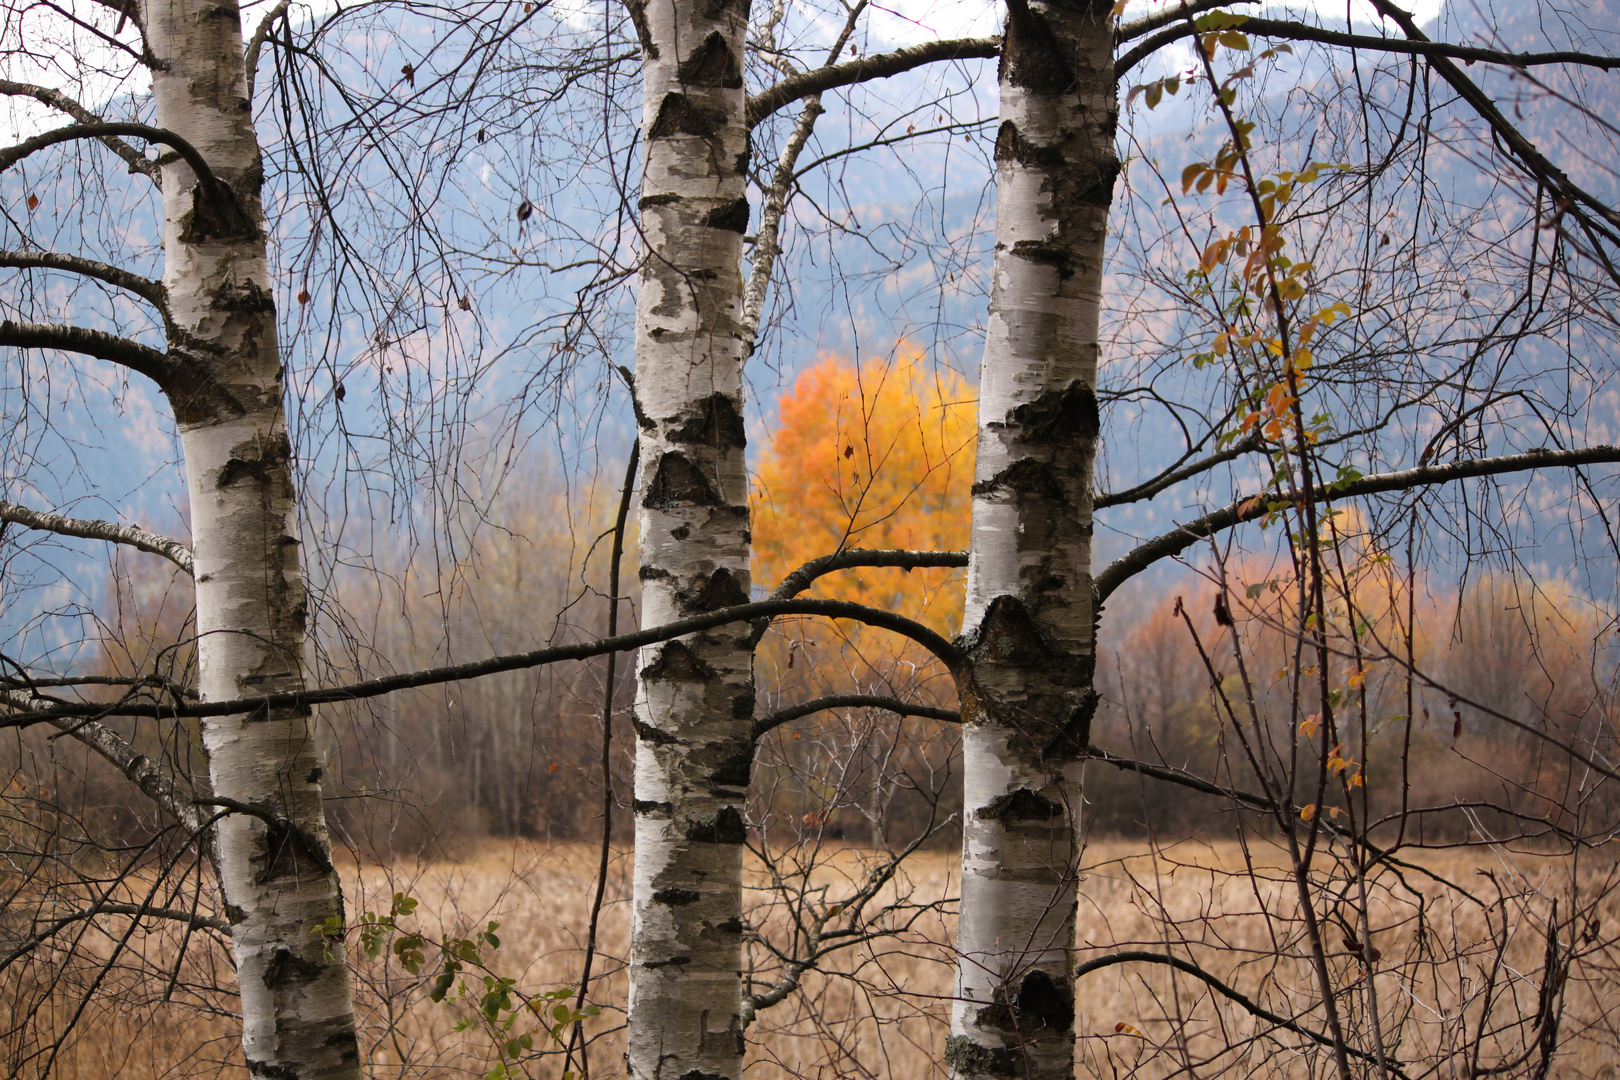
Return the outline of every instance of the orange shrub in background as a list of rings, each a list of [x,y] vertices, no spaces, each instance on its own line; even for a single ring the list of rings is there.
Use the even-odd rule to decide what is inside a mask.
[[[801,374],[779,405],[780,423],[758,465],[752,497],[755,583],[769,589],[807,560],[847,548],[965,549],[969,543],[976,412],[974,393],[964,378],[928,364],[920,350],[901,342],[893,360],[871,358],[858,366],[830,354]],[[818,580],[808,595],[859,602],[895,611],[951,636],[961,628],[963,570],[903,570],[882,568],[841,571]]]
[[[809,559],[848,548],[965,549],[969,544],[977,401],[966,379],[930,365],[920,350],[901,342],[891,359],[871,358],[860,364],[829,355],[801,374],[779,403],[779,423],[758,463],[752,495],[755,584],[768,590]],[[855,692],[890,694],[920,701],[954,701],[949,679],[922,648],[894,634],[842,621],[780,620],[758,653],[760,686],[768,696]],[[858,602],[902,614],[950,638],[961,629],[965,570],[866,568],[839,571],[817,580],[807,596]]]

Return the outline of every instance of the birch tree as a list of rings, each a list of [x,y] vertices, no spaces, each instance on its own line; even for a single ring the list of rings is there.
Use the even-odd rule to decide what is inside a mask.
[[[644,169],[639,207],[646,247],[637,294],[635,386],[641,465],[640,559],[644,625],[653,625],[746,603],[750,592],[747,481],[744,457],[741,245],[750,213],[744,189],[749,159],[743,72],[747,3],[631,2],[642,48]],[[747,626],[730,625],[645,648],[639,662],[635,788],[636,837],[627,1066],[634,1080],[693,1076],[737,1079],[742,1073],[742,869],[744,809],[752,761],[752,644]]]
[[[151,78],[155,126],[102,122],[87,110],[65,109],[76,123],[37,135],[0,155],[7,166],[64,141],[101,138],[157,182],[162,192],[163,279],[160,284],[68,253],[53,256],[54,267],[120,286],[155,307],[168,336],[163,350],[83,326],[8,321],[0,325],[0,343],[14,348],[61,350],[120,364],[158,384],[180,428],[191,513],[200,693],[204,700],[229,700],[303,688],[306,606],[294,512],[291,450],[283,407],[283,365],[278,346],[260,189],[265,177],[252,124],[238,11],[188,0],[153,0],[134,12]],[[343,925],[342,891],[331,858],[321,799],[323,764],[311,731],[311,710],[296,705],[214,717],[204,725],[209,787],[196,804],[211,808],[211,842],[236,960],[246,1062],[255,1075],[302,1078],[359,1076],[360,1064],[343,947],[321,933]],[[127,138],[142,138],[163,150],[155,162],[131,150]],[[37,253],[11,253],[9,265],[42,264]]]
[[[963,870],[957,994],[945,1062],[956,1076],[1071,1076],[1074,999],[1069,969],[1076,908],[1074,857],[1080,808],[1074,774],[1096,705],[1094,623],[1090,576],[1091,470],[1099,424],[1096,390],[1104,242],[1116,173],[1112,4],[1011,2],[1000,63],[1001,122],[996,136],[997,220],[990,314],[980,385],[979,436],[964,639],[969,659],[962,687],[964,734]]]

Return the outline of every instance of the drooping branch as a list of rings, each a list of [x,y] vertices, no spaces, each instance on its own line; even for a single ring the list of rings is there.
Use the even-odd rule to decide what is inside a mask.
[[[289,7],[289,0],[281,0],[261,19],[245,47],[244,62],[246,81],[246,96],[249,101],[253,100],[257,68],[263,45],[268,40],[277,22],[285,18]]]
[[[753,734],[756,740],[777,727],[820,711],[842,708],[870,708],[881,709],[903,717],[922,717],[960,724],[960,714],[954,710],[916,704],[888,696],[851,694],[827,696],[784,708],[756,719]]]
[[[162,389],[182,422],[196,416],[222,411],[242,415],[242,406],[223,389],[186,360],[114,334],[69,325],[6,321],[0,321],[0,347],[52,349],[74,352],[119,364],[149,378]]]
[[[13,503],[0,501],[0,521],[19,524],[29,528],[74,537],[98,540],[129,546],[168,559],[189,575],[194,574],[192,552],[181,542],[132,525],[123,525],[101,520],[71,518],[57,514],[33,510]]]
[[[895,549],[848,549],[811,560],[788,574],[771,594],[772,600],[788,600],[802,593],[819,577],[839,570],[863,567],[893,567],[907,570],[940,567],[960,568],[968,565],[968,551],[930,551]]]
[[[137,752],[122,736],[95,720],[79,718],[58,718],[47,721],[52,726],[88,747],[116,768],[142,792],[189,832],[195,833],[205,826],[205,819],[192,803],[192,796],[163,764]],[[50,700],[28,691],[0,689],[0,701],[15,709],[37,709],[43,703],[56,707]]]
[[[162,283],[96,260],[71,255],[41,251],[0,251],[0,268],[59,270],[97,279],[135,294],[151,303],[166,315],[166,292]]]
[[[1193,462],[1167,470],[1158,476],[1121,492],[1099,494],[1093,505],[1098,510],[1153,498],[1175,484],[1198,475],[1259,448],[1262,443],[1256,434],[1239,440],[1225,449]]]
[[[1255,36],[1293,41],[1307,41],[1345,48],[1427,57],[1439,69],[1443,64],[1462,74],[1450,60],[1455,59],[1523,69],[1536,66],[1571,65],[1610,70],[1620,68],[1620,58],[1570,51],[1514,53],[1501,50],[1431,41],[1412,29],[1405,39],[1350,33],[1289,20],[1247,17],[1234,28]],[[1178,22],[1152,35],[1122,55],[1116,63],[1116,73],[1120,76],[1163,47],[1199,32],[1179,9],[1172,9]],[[1464,94],[1477,109],[1483,105],[1495,111],[1488,98],[1474,86],[1477,98]]]
[[[167,145],[185,159],[201,183],[215,189],[224,188],[198,150],[188,141],[174,132],[140,123],[95,121],[67,126],[47,131],[0,151],[0,171],[7,169],[29,155],[57,144],[82,139],[102,139],[119,136],[134,137]]]
[[[1362,477],[1358,480],[1318,485],[1313,492],[1317,500],[1334,500],[1442,484],[1464,479],[1548,468],[1563,468],[1594,464],[1620,463],[1620,447],[1601,445],[1573,450],[1541,450],[1499,457],[1470,459]],[[1263,493],[1236,502],[1195,519],[1173,531],[1143,543],[1114,562],[1094,579],[1099,602],[1105,599],[1125,581],[1163,559],[1180,554],[1195,543],[1245,522],[1257,520],[1272,512],[1272,503],[1283,496]]]
[[[210,929],[224,933],[229,932],[229,923],[223,918],[145,904],[103,901],[81,910],[54,919],[0,957],[0,972],[36,949],[62,930],[76,923],[102,915],[123,915],[138,919],[157,919],[182,923],[190,930]]]
[[[999,55],[1000,40],[992,37],[939,40],[810,70],[783,79],[774,85],[749,98],[747,109],[748,125],[755,126],[778,110],[796,100],[844,86],[895,76],[931,63],[953,60],[994,58]]]
[[[72,98],[58,90],[46,87],[0,79],[0,95],[31,98],[72,118],[82,124],[99,124],[103,119]],[[131,172],[147,176],[153,183],[161,187],[161,171],[156,163],[116,136],[101,136],[101,141],[126,162]]]
[[[85,717],[126,717],[167,718],[223,716],[362,700],[401,691],[630,650],[738,622],[797,615],[851,620],[894,632],[919,643],[953,671],[961,667],[962,651],[930,628],[892,612],[844,601],[805,599],[763,601],[734,606],[613,637],[381,677],[336,687],[278,693],[232,700],[165,705],[129,702],[107,703],[74,703],[0,716],[0,727],[16,727],[62,718]]]
[[[1074,977],[1076,983],[1083,976],[1104,968],[1125,963],[1153,963],[1168,966],[1197,978],[1247,1012],[1276,1026],[1310,1039],[1320,1045],[1332,1047],[1334,1043],[1331,1038],[1270,1011],[1195,964],[1170,955],[1144,951],[1130,950],[1110,954],[1082,963],[1075,968]],[[1395,1060],[1386,1054],[1383,1060],[1395,1075],[1405,1078],[1406,1074]],[[1346,1047],[1349,1055],[1368,1061],[1376,1060],[1373,1054]]]
[[[1539,180],[1545,183],[1554,191],[1594,213],[1612,228],[1620,228],[1620,212],[1577,185],[1548,159],[1505,117],[1486,93],[1452,61],[1453,53],[1443,51],[1430,55],[1431,66],[1472,106],[1498,136]],[[1433,46],[1410,15],[1387,0],[1373,0],[1380,14],[1397,22],[1413,46]],[[1599,65],[1595,57],[1584,60],[1566,59],[1547,61],[1562,63],[1589,63],[1609,70],[1620,67],[1620,58],[1607,58]],[[1605,233],[1612,242],[1620,242],[1620,236],[1605,228]],[[1571,57],[1581,54],[1544,54],[1550,56]],[[1529,66],[1523,62],[1514,66]]]

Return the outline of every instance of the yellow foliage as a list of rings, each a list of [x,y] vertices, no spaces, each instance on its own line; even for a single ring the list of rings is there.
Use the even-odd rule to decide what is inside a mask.
[[[893,362],[872,358],[859,365],[829,355],[801,374],[779,405],[780,423],[759,462],[752,497],[755,583],[770,589],[805,561],[847,548],[966,549],[970,537],[971,493],[976,432],[974,394],[964,378],[928,365],[921,351],[902,343]],[[860,602],[903,614],[949,636],[959,631],[963,603],[962,570],[873,568],[840,571],[820,579],[807,595]]]

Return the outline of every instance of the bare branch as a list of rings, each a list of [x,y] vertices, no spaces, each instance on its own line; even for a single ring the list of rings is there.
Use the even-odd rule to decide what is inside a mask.
[[[164,390],[178,418],[183,421],[210,411],[228,410],[239,416],[242,412],[242,405],[188,362],[126,338],[101,331],[60,324],[24,323],[0,320],[0,346],[71,351],[120,364],[149,378]]]
[[[73,118],[81,124],[100,124],[103,119],[72,98],[55,89],[0,79],[0,95],[30,97]],[[146,176],[161,188],[161,171],[156,162],[146,157],[138,150],[116,136],[101,136],[101,141],[129,165],[130,172]]]
[[[289,6],[289,0],[280,0],[260,21],[251,37],[246,44],[244,62],[246,81],[246,96],[249,102],[253,101],[257,67],[263,45],[268,40],[276,22],[285,17]]]
[[[205,826],[206,820],[192,804],[192,797],[166,767],[135,750],[121,735],[94,720],[68,718],[47,721],[55,728],[85,745],[114,766],[143,793],[189,831],[195,833]],[[37,708],[41,702],[55,703],[32,692],[0,689],[0,701],[14,708]]]
[[[127,545],[168,559],[190,575],[194,573],[192,552],[178,540],[159,535],[134,525],[122,525],[100,520],[71,518],[52,513],[36,511],[16,504],[0,501],[0,521],[19,524],[29,528],[63,535]]]
[[[23,158],[50,146],[80,139],[103,139],[110,136],[130,136],[168,145],[185,159],[201,183],[217,188],[223,187],[199,152],[191,143],[173,132],[139,123],[97,121],[66,126],[48,131],[0,151],[0,171],[7,169]]]
[[[811,70],[784,79],[749,99],[747,109],[748,124],[752,127],[793,101],[840,87],[894,76],[931,63],[950,60],[994,58],[999,55],[1000,42],[997,37],[940,40]]]
[[[96,260],[53,252],[35,251],[0,251],[0,268],[33,269],[51,269],[74,273],[100,280],[133,293],[151,303],[166,315],[166,290],[161,283]]]
[[[1249,17],[1239,25],[1243,32],[1267,38],[1314,42],[1346,48],[1428,57],[1438,69],[1445,65],[1457,70],[1448,60],[1455,59],[1519,68],[1564,64],[1610,70],[1620,68],[1620,58],[1570,51],[1531,53],[1509,53],[1501,50],[1431,41],[1419,34],[1406,39],[1349,33],[1289,20]],[[1161,31],[1122,55],[1116,63],[1116,73],[1122,74],[1167,44],[1192,36],[1198,32],[1192,22],[1182,21]],[[1477,87],[1478,101],[1471,97],[1469,102],[1479,109],[1483,104],[1494,111],[1494,107]],[[1173,12],[1176,19],[1184,19],[1183,13],[1178,9]],[[1166,17],[1161,25],[1172,21]]]
[[[1251,434],[1226,449],[1189,464],[1167,470],[1155,478],[1119,493],[1106,493],[1097,496],[1094,502],[1094,510],[1150,499],[1173,485],[1258,449],[1261,444],[1257,434]]]
[[[1113,953],[1082,963],[1075,968],[1074,978],[1076,982],[1085,975],[1097,970],[1124,963],[1142,962],[1166,965],[1197,978],[1254,1016],[1325,1046],[1335,1046],[1334,1042],[1330,1037],[1304,1027],[1296,1022],[1271,1012],[1214,976],[1191,962],[1165,954],[1133,950]],[[1396,1076],[1406,1077],[1398,1062],[1386,1055],[1384,1060]],[[1347,1047],[1347,1052],[1352,1056],[1369,1061],[1375,1060],[1374,1055]]]
[[[777,727],[816,712],[840,708],[871,708],[882,709],[903,717],[924,717],[951,723],[961,723],[960,714],[954,710],[909,703],[896,698],[884,696],[851,694],[828,696],[785,708],[756,719],[752,734],[756,740]]]
[[[234,700],[159,706],[132,702],[65,704],[0,717],[0,727],[16,727],[68,717],[135,717],[166,718],[221,716],[362,700],[400,691],[625,651],[735,623],[794,615],[818,616],[855,621],[894,632],[919,643],[953,671],[961,667],[962,651],[930,628],[894,613],[846,601],[794,599],[772,600],[732,606],[659,626],[608,638],[381,677],[336,687],[284,692]]]
[[[1620,463],[1620,447],[1603,445],[1573,450],[1539,450],[1521,454],[1489,458],[1470,459],[1363,477],[1353,481],[1319,485],[1313,490],[1316,500],[1333,500],[1441,484],[1469,478],[1548,468],[1559,468],[1593,464]],[[1115,561],[1094,579],[1099,603],[1107,598],[1120,584],[1164,558],[1175,556],[1195,543],[1244,522],[1258,520],[1271,512],[1271,502],[1280,497],[1264,493],[1237,501],[1185,524],[1181,528],[1148,541]]]
[[[928,551],[893,549],[848,549],[811,560],[787,575],[771,595],[771,600],[786,600],[797,596],[808,588],[817,578],[838,570],[861,567],[894,567],[908,570],[935,567],[964,567],[968,565],[968,551]]]

